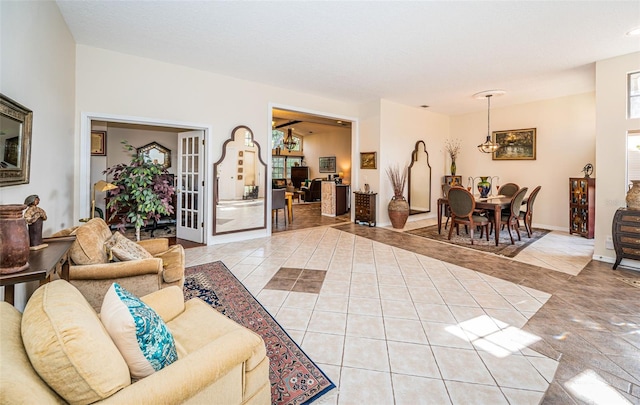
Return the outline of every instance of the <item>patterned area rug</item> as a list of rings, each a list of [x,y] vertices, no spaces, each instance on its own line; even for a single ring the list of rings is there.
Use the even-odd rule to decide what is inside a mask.
[[[311,403],[335,387],[329,379],[288,335],[277,322],[230,271],[220,261],[187,268],[185,272],[185,283],[184,287],[185,299],[198,297],[231,319],[261,335],[265,342],[270,362],[270,373],[272,404],[285,405],[294,405]]]
[[[637,288],[640,288],[640,280],[636,279],[632,279],[620,277],[617,277],[617,279],[628,284]]]
[[[437,225],[406,231],[406,233],[439,241],[499,255],[510,257],[515,257],[518,253],[531,244],[551,231],[543,229],[533,229],[532,237],[528,238],[524,228],[520,231],[521,237],[521,241],[517,241],[517,236],[514,232],[514,240],[515,244],[512,245],[506,228],[500,232],[498,247],[495,244],[495,236],[491,234],[488,242],[485,237],[479,239],[480,231],[474,231],[474,245],[471,245],[469,235],[464,231],[464,227],[460,226],[460,236],[456,235],[455,228],[451,240],[448,240],[449,227],[445,230],[443,220],[442,233],[438,235]]]
[[[155,230],[144,230],[144,228],[141,228],[140,233],[140,239],[143,240],[162,237],[167,238],[171,238],[176,236],[176,229],[175,225],[165,225],[159,224]],[[127,238],[135,241],[135,228],[126,228],[124,234]]]

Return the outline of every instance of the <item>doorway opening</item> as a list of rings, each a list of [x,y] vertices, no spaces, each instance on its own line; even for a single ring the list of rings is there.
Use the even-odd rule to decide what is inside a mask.
[[[81,132],[80,187],[80,201],[89,201],[94,191],[94,185],[99,181],[110,181],[103,172],[108,167],[121,163],[130,163],[132,154],[123,148],[123,140],[137,149],[154,143],[167,152],[167,170],[176,190],[176,195],[172,202],[174,213],[149,226],[146,231],[153,233],[157,232],[182,244],[195,245],[206,244],[206,203],[205,174],[206,153],[203,145],[206,134],[211,130],[207,127],[187,124],[106,116],[83,116]],[[93,153],[91,142],[93,132],[104,133],[104,153],[100,154]],[[108,194],[99,192],[95,196],[95,206],[104,213],[104,219],[109,223],[109,216],[106,209]],[[80,218],[90,217],[88,206],[92,204],[88,203],[79,207]]]
[[[290,221],[271,222],[271,233],[347,222],[350,221],[351,194],[350,187],[356,173],[351,169],[355,147],[355,137],[356,120],[344,117],[338,117],[310,112],[274,107],[272,111],[271,163],[270,173],[272,188],[287,187],[287,197],[292,200]],[[326,208],[322,201],[321,185],[322,181],[333,181],[340,185],[339,197],[340,201],[327,206],[340,207],[340,212]]]

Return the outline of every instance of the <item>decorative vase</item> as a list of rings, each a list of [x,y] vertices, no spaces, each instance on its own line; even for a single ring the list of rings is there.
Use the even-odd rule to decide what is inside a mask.
[[[481,198],[485,198],[488,196],[491,189],[491,183],[486,180],[490,177],[488,176],[480,176],[481,181],[477,184],[477,187]]]
[[[23,216],[23,212],[27,207],[22,204],[11,204],[7,205],[0,205],[0,274],[8,274],[18,272],[29,268],[29,255],[30,251],[29,246],[30,242],[28,229],[26,221]]]
[[[633,184],[629,189],[626,195],[627,209],[640,210],[640,180],[630,180]]]
[[[404,196],[400,195],[401,196],[394,196],[389,203],[388,208],[388,214],[392,224],[392,227],[396,229],[402,229],[405,225],[409,215],[409,205]]]
[[[451,165],[450,167],[451,175],[454,176],[456,175],[456,164],[455,159],[452,159]]]

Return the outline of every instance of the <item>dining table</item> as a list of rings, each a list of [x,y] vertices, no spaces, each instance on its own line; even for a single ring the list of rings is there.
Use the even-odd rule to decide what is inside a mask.
[[[496,247],[499,242],[500,229],[502,210],[505,209],[509,210],[512,198],[500,195],[483,198],[475,196],[475,209],[482,209],[493,212],[493,223]],[[438,231],[439,235],[441,232],[442,217],[443,211],[448,205],[448,199],[443,197],[438,199],[437,203],[438,219],[437,217]]]

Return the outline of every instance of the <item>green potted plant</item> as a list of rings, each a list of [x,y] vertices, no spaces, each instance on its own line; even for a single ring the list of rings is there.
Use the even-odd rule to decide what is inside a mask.
[[[386,172],[392,184],[394,195],[388,205],[388,214],[392,224],[393,228],[400,229],[404,228],[409,215],[409,205],[403,194],[405,189],[407,179],[408,169],[406,164],[402,170],[396,165],[387,168]]]
[[[126,141],[121,141],[128,152],[133,152],[130,164],[121,163],[107,168],[103,173],[112,177],[111,183],[118,187],[109,192],[109,201],[106,208],[111,211],[110,221],[119,214],[126,213],[118,227],[123,229],[129,222],[135,227],[136,241],[140,241],[140,228],[150,221],[159,219],[163,215],[171,215],[175,208],[171,205],[172,197],[175,193],[175,187],[168,180],[168,171],[159,164],[155,164],[136,152],[135,148]]]

